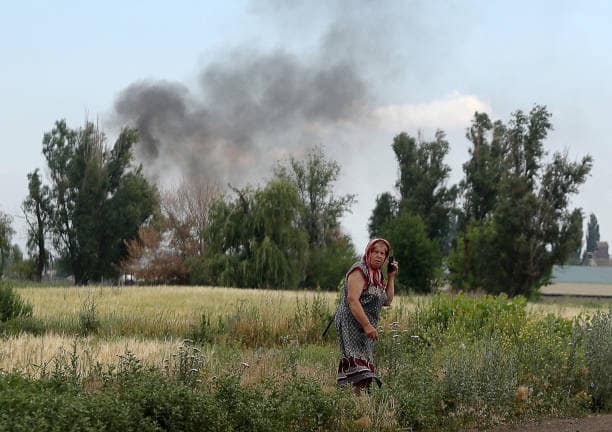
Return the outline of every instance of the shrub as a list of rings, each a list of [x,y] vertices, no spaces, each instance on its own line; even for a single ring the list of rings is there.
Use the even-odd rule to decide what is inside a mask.
[[[23,301],[19,295],[14,290],[10,282],[0,281],[0,322],[5,322],[20,317],[31,317],[33,309],[31,305]]]
[[[488,336],[494,333],[503,333],[514,332],[524,324],[526,319],[526,299],[520,296],[510,299],[504,294],[493,296],[488,295],[480,296],[457,294],[459,295],[439,294],[431,297],[431,302],[424,306],[420,306],[417,311],[419,324],[426,329],[431,327],[459,335],[462,339],[483,336]]]
[[[494,414],[499,418],[506,418],[511,410],[511,402],[518,386],[517,363],[512,353],[504,352],[498,340],[493,339],[478,341],[473,344],[459,344],[446,349],[443,358],[441,373],[443,377],[441,385],[444,397],[444,403],[455,417],[464,419],[460,422],[467,424],[471,423],[483,425]]]
[[[607,313],[599,312],[595,314],[585,327],[585,354],[589,368],[590,386],[590,390],[593,400],[593,406],[594,410],[608,412],[612,409],[612,308]]]

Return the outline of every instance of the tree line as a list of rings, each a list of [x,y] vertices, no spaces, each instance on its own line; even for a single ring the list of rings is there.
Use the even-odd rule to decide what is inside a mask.
[[[183,283],[262,288],[310,288],[335,289],[350,264],[358,258],[353,243],[340,226],[341,217],[351,209],[355,196],[334,194],[341,167],[326,157],[322,147],[311,148],[302,159],[279,160],[264,184],[223,188],[210,178],[186,178],[176,187],[163,191],[147,180],[134,160],[133,147],[139,139],[136,129],[124,128],[113,145],[109,147],[104,133],[92,122],[71,130],[62,119],[42,139],[48,182],[44,185],[38,168],[28,174],[29,192],[22,205],[28,226],[28,260],[11,259],[21,275],[40,280],[54,251],[56,271],[72,275],[76,284],[118,279],[128,274],[145,283]],[[528,295],[550,280],[553,265],[564,263],[581,252],[583,214],[580,209],[570,209],[570,199],[591,173],[592,159],[588,154],[578,161],[570,161],[566,153],[547,154],[544,144],[552,127],[551,116],[545,106],[535,106],[527,113],[515,111],[507,122],[490,119],[486,113],[476,112],[465,134],[470,143],[469,159],[463,164],[463,178],[457,185],[449,185],[450,168],[445,161],[450,144],[441,130],[430,140],[400,132],[391,143],[399,167],[395,190],[379,193],[367,227],[370,235],[390,239],[395,257],[403,264],[397,283],[399,289],[428,293],[444,282],[457,289]],[[12,252],[10,220],[0,214],[0,257],[3,270]]]

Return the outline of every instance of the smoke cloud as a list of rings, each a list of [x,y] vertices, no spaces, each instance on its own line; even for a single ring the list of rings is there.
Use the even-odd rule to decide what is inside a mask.
[[[199,94],[179,83],[165,82],[141,82],[133,84],[121,92],[115,103],[115,111],[119,122],[138,128],[141,140],[137,149],[138,155],[150,165],[162,169],[161,161],[174,163],[189,174],[203,174],[227,181],[237,181],[246,177],[253,177],[258,168],[265,166],[269,156],[291,152],[315,126],[326,127],[343,122],[350,122],[362,114],[367,104],[368,88],[355,67],[346,61],[330,64],[306,64],[293,55],[279,51],[272,53],[238,53],[233,61],[224,61],[211,64],[199,73]]]
[[[251,47],[236,49],[205,65],[197,75],[196,85],[191,88],[179,82],[157,81],[136,82],[124,89],[116,98],[114,117],[118,125],[130,125],[139,129],[141,140],[136,148],[137,156],[144,162],[145,170],[150,176],[159,178],[171,169],[186,175],[204,175],[225,182],[239,184],[260,179],[266,175],[274,162],[291,154],[299,154],[313,145],[325,144],[332,158],[346,151],[346,141],[365,133],[355,132],[359,127],[380,120],[380,115],[389,111],[379,109],[380,96],[395,94],[394,79],[403,74],[403,79],[431,79],[432,62],[441,52],[433,29],[442,23],[428,23],[422,16],[432,16],[430,2],[384,3],[365,1],[288,2],[269,0],[252,4],[251,10],[264,28],[275,29],[280,39],[277,45],[286,48],[256,49]],[[418,56],[422,65],[415,61],[409,71],[404,71],[407,56]],[[412,92],[418,96],[418,85]],[[452,30],[447,27],[445,37]]]

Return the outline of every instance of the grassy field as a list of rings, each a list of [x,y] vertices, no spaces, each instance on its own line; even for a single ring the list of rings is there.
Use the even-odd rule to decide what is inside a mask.
[[[612,284],[590,283],[571,283],[567,282],[565,283],[557,283],[542,287],[540,290],[541,293],[546,295],[565,296],[599,297],[603,299],[607,299],[612,301]]]
[[[208,287],[151,286],[147,287],[27,287],[15,289],[22,299],[33,305],[32,332],[0,332],[0,371],[17,372],[38,380],[56,376],[78,377],[87,389],[94,382],[119,379],[115,372],[137,365],[165,372],[170,380],[192,383],[186,379],[194,373],[204,395],[220,396],[217,377],[238,377],[237,399],[258,391],[274,405],[277,397],[296,404],[287,410],[302,409],[311,398],[341,398],[327,401],[330,414],[353,403],[349,393],[336,394],[334,383],[338,354],[334,329],[324,338],[321,334],[335,308],[338,293],[320,292],[252,290]],[[379,328],[381,336],[376,349],[378,369],[386,385],[369,398],[358,401],[358,411],[342,412],[353,419],[338,426],[331,416],[325,421],[339,430],[397,430],[408,427],[418,430],[457,430],[475,424],[497,424],[517,418],[536,418],[543,415],[578,415],[612,406],[612,382],[593,387],[588,380],[607,380],[612,331],[608,311],[612,302],[574,298],[543,298],[536,302],[501,297],[398,295],[391,308],[384,308]],[[296,378],[316,387],[296,385]],[[366,412],[365,426],[359,423]],[[328,430],[320,425],[313,430]]]
[[[290,344],[323,343],[333,348],[317,351],[334,354],[325,363],[335,364],[334,336],[332,331],[325,341],[319,337],[334,310],[338,295],[332,292],[257,290],[211,287],[172,286],[118,287],[28,287],[15,290],[33,306],[33,315],[42,321],[47,332],[41,335],[24,334],[7,338],[0,349],[0,369],[11,370],[18,369],[33,372],[42,365],[50,364],[57,355],[76,350],[83,362],[84,367],[94,365],[96,361],[106,363],[117,362],[118,356],[131,351],[147,364],[161,365],[170,360],[184,339],[193,336],[206,318],[218,340],[229,344],[208,344],[206,357],[223,361],[230,357],[252,364],[262,363],[253,360],[253,353],[258,347],[256,341],[269,348]],[[569,319],[609,308],[612,301],[572,298],[546,298],[540,301],[528,303],[527,310],[530,315],[537,316],[551,314]],[[402,331],[403,319],[418,307],[424,307],[431,297],[398,295],[393,306],[384,310],[382,325],[396,322]],[[97,321],[95,332],[83,336],[81,329],[83,317],[89,314]],[[236,338],[231,332],[241,333],[246,338],[253,335],[253,341]],[[275,357],[272,349],[265,355]],[[225,323],[226,328],[218,328]]]

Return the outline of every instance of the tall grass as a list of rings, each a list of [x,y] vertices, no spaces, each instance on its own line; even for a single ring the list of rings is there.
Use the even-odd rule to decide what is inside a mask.
[[[195,331],[206,330],[207,322],[215,333],[229,333],[234,330],[246,332],[243,339],[249,343],[255,344],[263,337],[262,333],[274,329],[272,337],[291,334],[295,330],[303,327],[304,309],[316,304],[319,322],[311,322],[312,326],[323,329],[325,319],[331,314],[336,294],[298,291],[242,290],[223,288],[199,287],[156,286],[152,287],[66,287],[49,289],[21,288],[16,291],[33,306],[35,316],[44,322],[49,331],[66,334],[80,333],[84,312],[91,312],[93,303],[95,310],[96,326],[98,334],[105,337],[138,336],[154,338],[175,337],[187,337]],[[258,323],[266,324],[249,332],[250,327]]]

